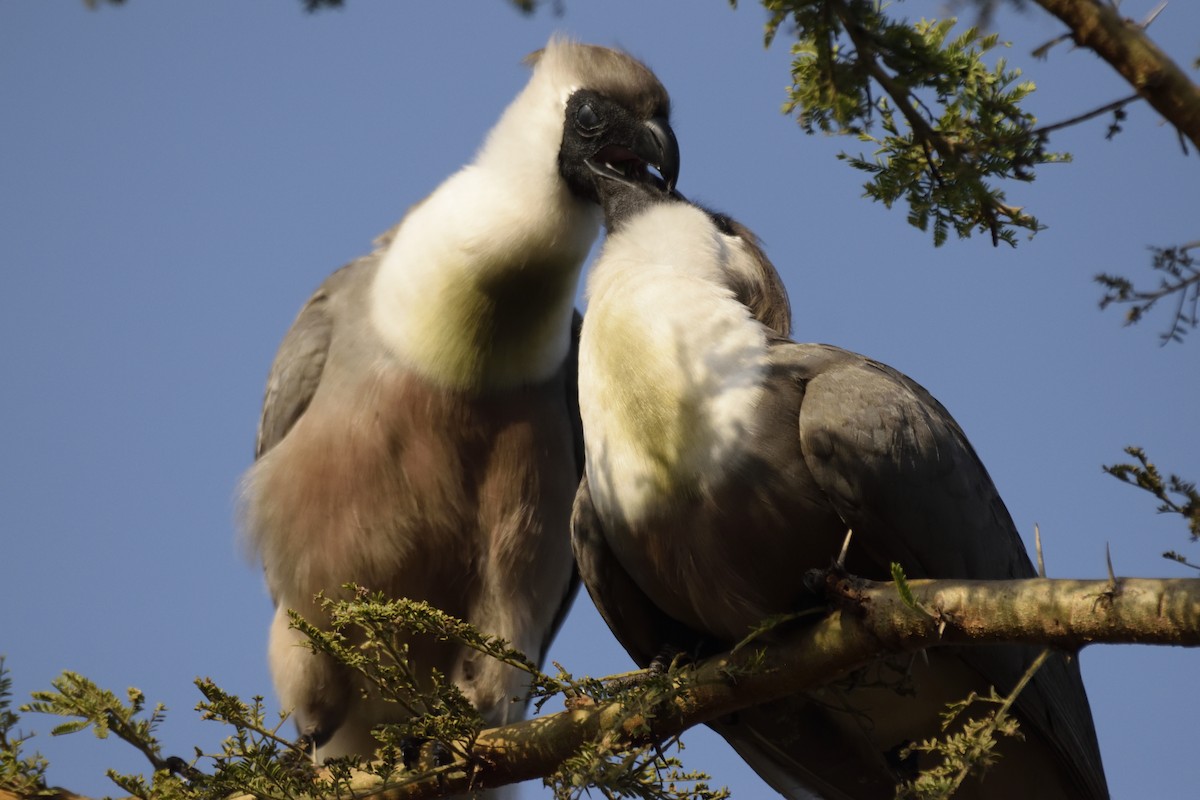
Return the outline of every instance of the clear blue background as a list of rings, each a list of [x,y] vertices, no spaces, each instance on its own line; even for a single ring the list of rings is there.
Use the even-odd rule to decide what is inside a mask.
[[[1165,468],[1200,476],[1196,419],[1200,334],[1183,346],[1158,347],[1161,316],[1125,330],[1117,312],[1098,312],[1095,272],[1147,275],[1147,245],[1188,242],[1200,235],[1199,164],[1147,107],[1133,107],[1123,135],[1104,141],[1105,119],[1055,135],[1052,145],[1075,152],[1075,164],[1043,168],[1035,184],[1012,187],[1010,202],[1027,206],[1051,228],[1014,250],[976,239],[935,249],[896,212],[861,200],[861,178],[833,156],[856,142],[805,136],[779,110],[788,81],[787,39],[762,48],[763,11],[756,4],[565,1],[565,13],[523,17],[502,1],[406,4],[351,0],[344,11],[307,16],[296,2],[139,0],[89,13],[78,0],[9,0],[0,5],[0,541],[6,612],[0,619],[0,641],[20,699],[69,668],[119,691],[132,684],[172,709],[161,733],[171,753],[215,745],[222,731],[195,719],[193,676],[209,676],[241,695],[271,694],[263,645],[271,608],[259,571],[236,545],[232,508],[239,475],[249,465],[262,390],[273,353],[298,308],[329,271],[369,249],[371,241],[464,161],[527,77],[520,60],[559,29],[591,42],[623,46],[652,65],[673,95],[685,193],[740,217],[762,235],[793,296],[797,339],[836,343],[882,359],[918,378],[951,409],[971,437],[1028,540],[1040,522],[1051,575],[1101,578],[1107,541],[1120,575],[1190,575],[1157,553],[1188,547],[1181,522],[1154,515],[1152,499],[1100,473],[1128,443],[1142,443]],[[1089,647],[1082,661],[1112,788],[1116,798],[1196,797],[1197,653],[1185,649]],[[1072,116],[1130,92],[1095,56],[1060,44],[1042,64],[1027,53],[1063,29],[1038,10],[997,18],[1015,60],[1041,85],[1031,106],[1045,123]],[[82,793],[112,792],[101,767],[143,768],[129,748],[84,734],[50,740],[51,719],[24,721],[53,763],[51,780]],[[630,665],[582,596],[550,655],[578,673],[608,674]],[[767,789],[714,736],[700,730],[686,735],[686,760],[744,798],[767,797]],[[1200,54],[1200,6],[1178,1],[1150,30],[1181,64]],[[895,8],[911,16],[939,13],[936,4],[911,2]],[[1151,0],[1128,0],[1125,13],[1142,16]],[[524,797],[547,796],[532,784]]]

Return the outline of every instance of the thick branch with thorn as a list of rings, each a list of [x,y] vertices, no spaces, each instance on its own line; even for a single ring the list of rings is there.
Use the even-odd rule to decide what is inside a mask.
[[[1186,73],[1149,38],[1143,26],[1122,17],[1115,5],[1103,2],[1080,2],[1076,0],[1035,0],[1041,7],[1061,20],[1071,29],[1076,43],[1093,51],[1106,61],[1196,148],[1200,149],[1200,88],[1190,80]]]
[[[1129,643],[1200,646],[1200,579],[1167,580],[1123,578],[1086,581],[1041,578],[1009,581],[914,580],[906,583],[916,603],[908,604],[893,585],[832,574],[821,579],[834,609],[825,617],[777,641],[744,647],[739,652],[703,662],[681,674],[681,688],[649,711],[617,700],[567,710],[480,733],[467,759],[401,786],[360,788],[360,796],[402,800],[451,796],[466,791],[532,779],[551,774],[582,746],[603,736],[623,747],[645,746],[742,708],[824,684],[887,654],[909,652],[946,644],[1027,643],[1074,650],[1091,643]],[[0,800],[16,800],[1,791]]]

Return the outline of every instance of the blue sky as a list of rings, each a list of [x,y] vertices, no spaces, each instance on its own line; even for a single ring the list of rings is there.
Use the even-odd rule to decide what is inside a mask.
[[[1103,120],[1056,135],[1051,144],[1076,156],[1009,194],[1051,227],[1014,250],[976,239],[935,249],[903,216],[861,199],[861,178],[833,156],[855,142],[803,135],[779,110],[788,81],[786,40],[762,49],[763,12],[756,4],[565,1],[565,13],[522,17],[502,1],[397,4],[350,0],[345,11],[306,16],[297,2],[141,1],[88,13],[79,0],[11,0],[0,7],[0,248],[4,293],[0,355],[0,552],[8,610],[0,619],[0,641],[20,699],[70,668],[116,690],[135,685],[171,709],[161,735],[172,753],[216,745],[221,730],[195,719],[193,677],[209,676],[235,693],[272,695],[263,650],[271,606],[259,573],[236,544],[233,508],[238,477],[249,464],[266,373],[277,345],[299,307],[328,272],[370,248],[370,241],[467,159],[527,76],[519,61],[556,31],[631,51],[651,64],[673,95],[684,193],[739,217],[760,234],[792,293],[797,339],[835,343],[888,362],[921,381],[956,415],[987,465],[1027,542],[1039,522],[1052,576],[1102,577],[1106,542],[1122,575],[1191,576],[1157,554],[1188,547],[1182,523],[1154,515],[1152,499],[1100,473],[1130,443],[1141,443],[1164,468],[1200,477],[1200,436],[1195,421],[1200,341],[1159,348],[1160,317],[1125,330],[1117,312],[1098,312],[1095,272],[1147,275],[1148,247],[1197,239],[1200,204],[1197,162],[1147,107],[1132,108],[1123,135],[1108,143]],[[1114,797],[1195,797],[1196,653],[1187,650],[1124,646],[1086,649],[1081,660]],[[1059,45],[1043,63],[1026,54],[1062,29],[1038,12],[998,18],[1013,61],[1040,85],[1031,106],[1045,123],[1069,117],[1129,93],[1094,56]],[[52,720],[27,717],[56,783],[86,793],[112,792],[102,768],[142,769],[137,755],[86,734],[51,740]],[[578,674],[623,672],[630,665],[583,595],[550,654]],[[685,760],[748,799],[768,796],[762,783],[713,735],[687,734]],[[1173,2],[1151,32],[1181,64],[1200,54],[1200,6]],[[909,1],[897,8],[912,17],[939,12],[936,4]],[[1154,3],[1127,0],[1125,12],[1140,18]]]

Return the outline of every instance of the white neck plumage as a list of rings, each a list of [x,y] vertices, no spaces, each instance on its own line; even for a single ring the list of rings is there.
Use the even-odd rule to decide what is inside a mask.
[[[682,203],[658,205],[626,223],[605,245],[589,279],[587,308],[580,351],[580,400],[588,451],[589,476],[595,501],[629,520],[674,496],[680,486],[717,478],[746,440],[762,392],[767,363],[767,332],[725,286],[730,241],[720,234],[703,211]]]
[[[474,161],[452,176],[407,215],[383,257],[372,289],[371,320],[394,354],[428,378],[447,387],[472,391],[505,389],[546,379],[562,365],[569,348],[573,299],[583,261],[600,228],[597,206],[572,195],[558,172],[557,159],[569,86],[560,85],[539,72],[503,114]]]

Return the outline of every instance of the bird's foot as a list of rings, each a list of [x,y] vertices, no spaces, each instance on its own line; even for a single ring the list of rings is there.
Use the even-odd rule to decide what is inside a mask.
[[[320,767],[317,757],[317,746],[313,737],[308,734],[302,734],[293,742],[289,748],[280,755],[279,761],[285,770],[303,779],[315,778]]]
[[[448,765],[454,762],[453,755],[449,748],[441,741],[418,736],[404,736],[399,743],[399,749],[404,767],[409,771],[426,770]]]
[[[687,663],[694,660],[694,655],[690,655],[682,649],[672,644],[664,644],[649,664],[648,671],[651,676],[661,676],[669,673],[672,668],[682,663]]]
[[[193,767],[181,757],[177,756],[169,756],[162,761],[162,767],[174,774],[182,778],[189,783],[202,776],[201,772]]]

